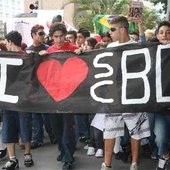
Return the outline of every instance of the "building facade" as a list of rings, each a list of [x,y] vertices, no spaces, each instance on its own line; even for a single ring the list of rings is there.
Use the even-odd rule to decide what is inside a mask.
[[[24,0],[25,12],[27,13],[31,12],[30,5],[31,4],[39,3],[38,4],[38,9],[41,10],[64,10],[64,15],[63,20],[71,26],[74,27],[73,21],[74,9],[74,4],[69,4],[70,0],[41,0],[35,1],[37,0]]]
[[[21,13],[25,12],[24,11],[24,0],[0,0],[0,36],[3,37],[4,35],[4,24],[6,21],[6,19],[13,17],[18,14]]]

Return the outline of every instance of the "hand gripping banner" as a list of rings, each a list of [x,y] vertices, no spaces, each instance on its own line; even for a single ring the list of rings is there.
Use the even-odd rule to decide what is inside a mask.
[[[91,51],[77,55],[71,52],[59,52],[44,56],[40,56],[37,54],[24,54],[13,52],[0,52],[0,108],[2,109],[26,112],[49,113],[108,113],[131,112],[167,112],[170,104],[170,45],[163,45],[152,43],[148,43],[144,44],[130,44],[117,47]]]

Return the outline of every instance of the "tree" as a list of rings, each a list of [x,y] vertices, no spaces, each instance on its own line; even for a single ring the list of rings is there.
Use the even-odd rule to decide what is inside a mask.
[[[92,32],[94,31],[93,20],[94,16],[97,14],[110,15],[114,14],[127,16],[128,12],[129,8],[128,10],[130,0],[86,0],[70,0],[70,3],[75,3],[75,13],[73,21],[74,21],[74,25],[75,25],[77,29],[82,27],[86,27],[87,28]],[[149,29],[153,29],[157,23],[159,19],[156,10],[150,9],[148,7],[144,7],[143,12],[143,19],[144,27]]]
[[[167,10],[167,6],[168,0],[151,0],[149,1],[155,4],[160,3],[160,2],[164,4],[165,5],[164,8],[165,12]]]
[[[89,29],[89,30],[93,32],[94,31],[93,22],[92,23],[93,17],[97,14],[110,14],[110,15],[114,13],[119,14],[123,14],[121,15],[127,14],[128,10],[128,1],[130,0],[119,0],[121,1],[113,0],[101,0],[95,1],[97,0],[70,0],[71,3],[75,3],[76,7],[75,9],[74,22],[76,28],[85,27]]]

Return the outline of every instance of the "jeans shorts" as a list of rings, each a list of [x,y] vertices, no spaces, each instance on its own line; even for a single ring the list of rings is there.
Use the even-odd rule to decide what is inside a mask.
[[[31,142],[31,114],[29,113],[25,113],[21,112],[11,111],[5,110],[4,112],[3,110],[3,115],[2,120],[3,118],[2,135],[2,139],[3,143],[17,143],[19,139],[20,136],[22,143],[27,143]]]

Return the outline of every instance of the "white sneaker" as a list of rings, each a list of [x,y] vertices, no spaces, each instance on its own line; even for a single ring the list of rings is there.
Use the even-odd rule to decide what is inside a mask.
[[[100,158],[104,157],[103,156],[103,150],[102,149],[98,149],[95,155],[95,157]]]
[[[93,147],[88,147],[87,154],[88,156],[92,156],[95,155],[95,148]]]
[[[108,167],[107,168],[104,162],[103,162],[101,166],[101,170],[112,170],[112,168]]]
[[[136,163],[135,164],[131,164],[130,169],[131,170],[138,170],[138,167]]]
[[[84,149],[87,150],[88,148],[88,144],[84,146]]]

